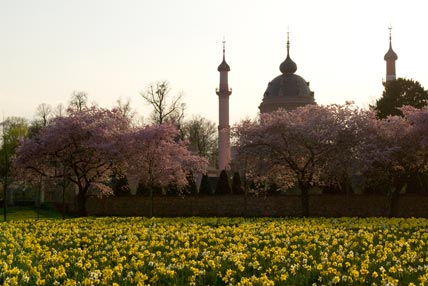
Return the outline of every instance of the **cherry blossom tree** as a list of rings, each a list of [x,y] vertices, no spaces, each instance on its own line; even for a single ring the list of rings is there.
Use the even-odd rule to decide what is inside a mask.
[[[67,180],[76,185],[77,189],[78,208],[81,215],[86,215],[86,197],[89,191],[95,189],[102,193],[110,193],[111,189],[106,183],[110,179],[115,168],[120,168],[123,163],[123,157],[118,148],[123,141],[121,136],[129,127],[129,121],[117,110],[109,110],[92,107],[72,113],[66,117],[58,117],[52,120],[52,123],[41,130],[33,137],[24,141],[17,151],[15,162],[15,170],[28,180],[37,177],[62,178]]]
[[[307,216],[309,212],[309,191],[312,186],[324,184],[334,167],[339,168],[338,161],[343,160],[351,160],[352,151],[350,151],[357,141],[356,119],[361,115],[361,111],[350,104],[338,105],[320,106],[310,105],[290,111],[281,110],[271,113],[260,115],[260,119],[255,121],[244,121],[235,128],[237,139],[237,152],[240,159],[245,161],[247,168],[247,175],[252,174],[263,182],[272,182],[279,186],[286,187],[297,186],[301,192],[303,216]]]
[[[173,185],[177,186],[180,190],[188,184],[187,178],[189,174],[206,173],[207,161],[205,158],[191,154],[187,147],[187,143],[178,139],[179,130],[172,124],[156,124],[132,129],[124,139],[128,143],[123,151],[127,158],[127,163],[126,172],[129,177],[142,183],[149,189],[151,204],[150,215],[153,216],[153,191],[154,187],[163,188]]]
[[[367,123],[365,127],[365,136],[363,136],[359,146],[360,158],[364,164],[363,174],[368,184],[375,182],[382,182],[385,190],[390,199],[390,216],[396,215],[397,209],[397,205],[400,193],[406,189],[406,185],[412,174],[422,173],[428,171],[428,108],[417,109],[417,108],[406,106],[399,109],[403,116],[390,116],[385,119],[378,120],[372,116],[367,118]],[[376,184],[374,188],[380,188]]]

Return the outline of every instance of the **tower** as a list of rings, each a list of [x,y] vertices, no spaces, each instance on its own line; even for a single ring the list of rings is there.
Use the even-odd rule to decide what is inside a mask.
[[[230,149],[230,137],[229,114],[229,97],[232,92],[228,85],[228,73],[230,69],[229,65],[225,62],[225,41],[223,41],[223,59],[221,63],[218,67],[218,71],[220,72],[220,79],[219,88],[215,90],[219,100],[219,106],[218,145],[218,161],[219,171],[228,170],[229,168],[231,154]]]
[[[391,33],[392,27],[389,27],[389,49],[386,54],[385,53],[384,59],[386,62],[386,77],[385,82],[391,81],[396,79],[396,73],[395,62],[398,58],[397,54],[393,51],[392,46]]]

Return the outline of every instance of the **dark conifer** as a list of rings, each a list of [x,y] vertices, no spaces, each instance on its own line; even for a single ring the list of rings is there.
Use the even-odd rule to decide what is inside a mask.
[[[217,182],[215,194],[218,195],[225,194],[229,194],[231,193],[231,189],[228,176],[226,171],[224,170],[222,171],[221,172],[219,178]]]

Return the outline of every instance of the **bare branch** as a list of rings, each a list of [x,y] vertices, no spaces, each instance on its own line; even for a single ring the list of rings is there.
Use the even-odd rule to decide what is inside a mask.
[[[146,88],[146,90],[140,93],[143,98],[147,103],[153,107],[153,111],[151,115],[152,122],[157,124],[161,124],[165,122],[173,122],[178,126],[182,120],[184,116],[185,105],[182,102],[183,94],[181,93],[176,96],[169,101],[168,99],[170,92],[170,86],[168,81],[159,81],[151,84]]]
[[[71,111],[80,112],[87,108],[88,98],[87,93],[82,91],[76,92],[75,90],[72,94],[71,99],[69,103],[69,107],[68,107]]]
[[[36,116],[40,117],[40,119],[42,127],[46,127],[48,124],[53,114],[52,109],[52,108],[49,104],[43,103],[37,107],[36,114]]]

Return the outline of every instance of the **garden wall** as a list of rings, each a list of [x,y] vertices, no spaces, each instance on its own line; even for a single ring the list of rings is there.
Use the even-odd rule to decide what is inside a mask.
[[[153,212],[157,217],[180,216],[238,216],[257,217],[266,216],[275,217],[298,216],[302,213],[300,196],[294,195],[280,195],[261,197],[238,195],[224,195],[220,196],[187,196],[183,198],[172,196],[164,196],[154,197]],[[310,216],[338,217],[347,216],[369,217],[388,216],[389,212],[389,201],[385,196],[375,195],[337,195],[323,194],[310,196]],[[96,216],[149,216],[150,204],[150,198],[143,196],[127,196],[119,197],[112,196],[103,198],[89,197],[87,201],[88,214]],[[411,194],[401,195],[398,205],[398,211],[396,215],[400,217],[428,217],[428,196]]]

